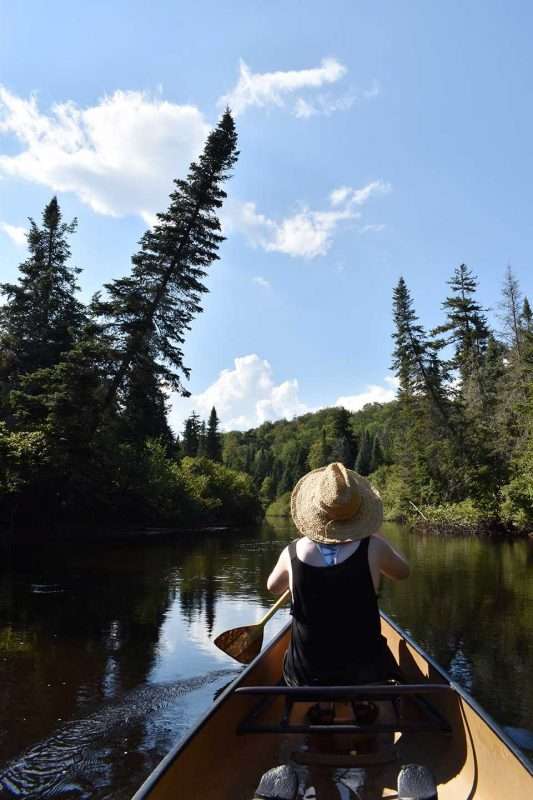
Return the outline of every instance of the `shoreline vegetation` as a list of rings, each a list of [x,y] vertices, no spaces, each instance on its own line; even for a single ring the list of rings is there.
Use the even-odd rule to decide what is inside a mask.
[[[416,316],[413,300],[403,276],[393,290],[393,368],[399,389],[395,401],[369,405],[353,413],[342,407],[327,408],[289,420],[265,423],[247,431],[222,432],[215,407],[206,422],[193,412],[177,437],[168,425],[169,394],[188,396],[184,382],[191,375],[182,351],[193,320],[201,311],[208,268],[216,262],[223,239],[218,214],[226,197],[223,187],[238,160],[237,135],[230,111],[226,110],[185,178],[175,180],[167,209],[141,238],[129,273],[108,283],[86,305],[78,299],[80,268],[71,265],[70,237],[76,232],[77,220],[65,224],[55,196],[44,209],[40,226],[30,217],[27,258],[19,266],[18,282],[0,285],[0,529],[14,542],[18,531],[40,530],[44,541],[65,530],[189,530],[254,524],[263,516],[288,515],[289,493],[303,474],[337,460],[370,479],[383,497],[387,519],[405,521],[419,531],[523,534],[533,529],[533,313],[510,267],[506,271],[499,308],[500,331],[494,330],[477,299],[477,278],[463,263],[453,271],[439,324],[427,332]]]

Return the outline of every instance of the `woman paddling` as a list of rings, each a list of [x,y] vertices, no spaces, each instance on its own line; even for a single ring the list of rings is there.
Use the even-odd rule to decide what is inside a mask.
[[[279,595],[289,587],[292,595],[292,637],[284,662],[284,677],[287,685],[351,685],[386,680],[396,676],[396,665],[381,634],[379,612],[376,594],[382,575],[396,580],[408,577],[409,567],[406,561],[378,531],[383,521],[383,506],[379,495],[367,479],[337,462],[306,474],[296,485],[291,495],[291,515],[301,537],[283,550],[267,582],[269,591]]]

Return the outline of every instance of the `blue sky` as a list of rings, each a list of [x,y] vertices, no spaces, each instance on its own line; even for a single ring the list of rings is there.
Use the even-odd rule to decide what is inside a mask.
[[[72,242],[75,263],[83,268],[81,286],[86,299],[106,281],[126,273],[137,242],[156,211],[165,209],[172,179],[183,174],[226,101],[235,109],[241,153],[222,218],[228,238],[209,276],[203,314],[195,320],[185,348],[193,400],[173,399],[172,418],[176,430],[194,406],[205,416],[214,402],[226,427],[245,427],[339,402],[354,410],[370,399],[387,400],[395,394],[390,372],[392,288],[403,273],[425,325],[438,324],[448,277],[464,261],[480,278],[480,300],[495,311],[505,268],[510,263],[526,293],[531,296],[532,222],[533,7],[527,2],[327,2],[138,2],[49,3],[2,4],[0,55],[0,279],[13,280],[24,254],[23,233],[29,215],[38,219],[45,203],[56,193],[66,218],[79,217],[79,229]]]

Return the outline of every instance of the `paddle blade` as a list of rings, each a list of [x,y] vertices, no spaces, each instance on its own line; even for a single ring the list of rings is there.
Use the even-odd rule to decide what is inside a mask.
[[[263,640],[263,627],[256,625],[235,628],[224,632],[214,640],[214,644],[225,653],[241,663],[245,664],[249,664],[260,652]]]

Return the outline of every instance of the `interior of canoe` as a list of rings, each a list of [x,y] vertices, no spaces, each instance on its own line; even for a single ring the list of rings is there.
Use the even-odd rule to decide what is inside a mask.
[[[314,786],[318,800],[337,800],[341,797],[397,798],[397,778],[402,765],[415,763],[428,767],[438,785],[438,800],[513,800],[532,796],[533,780],[521,761],[471,704],[451,688],[444,674],[423,655],[389,620],[382,618],[382,631],[407,683],[417,685],[419,689],[389,687],[369,700],[378,704],[381,716],[368,728],[355,713],[359,697],[335,696],[335,724],[309,726],[308,710],[318,697],[285,693],[279,688],[282,660],[290,633],[287,627],[224,695],[187,739],[170,754],[139,791],[133,800],[183,798],[190,800],[252,800],[262,775],[277,765],[289,764],[297,771],[301,798],[304,787]]]

